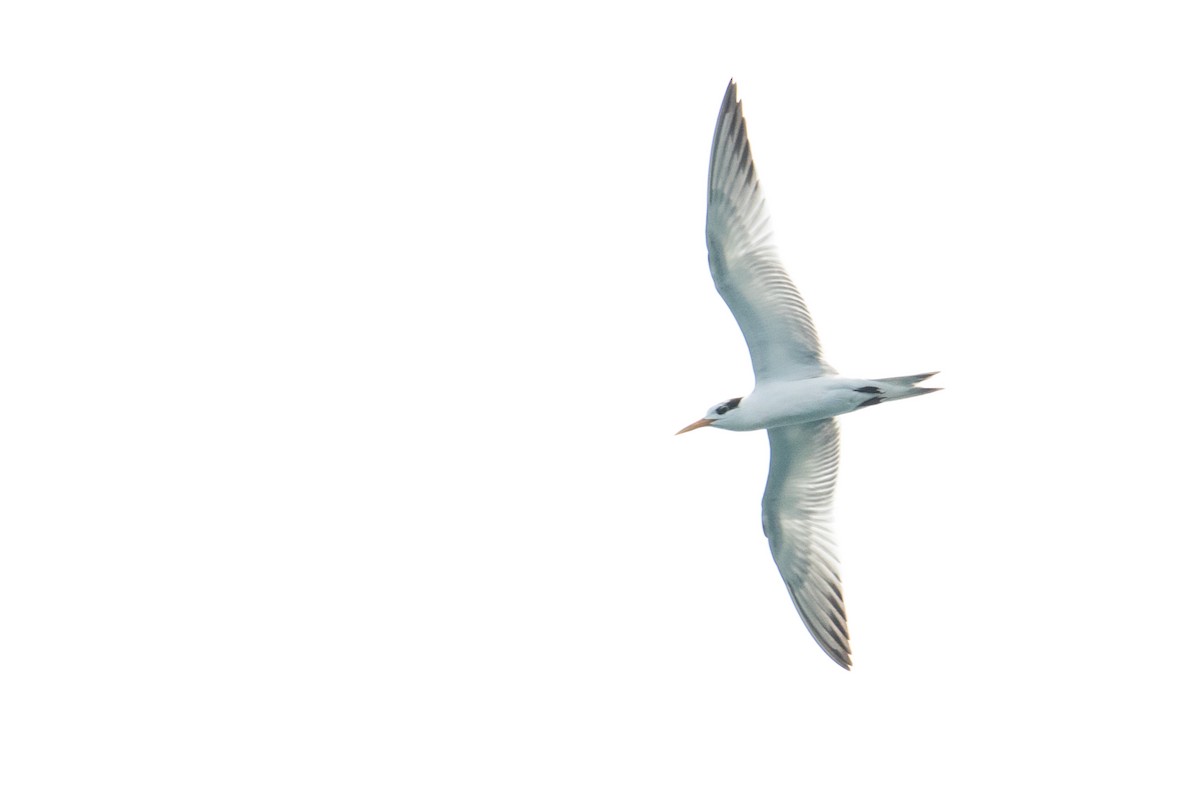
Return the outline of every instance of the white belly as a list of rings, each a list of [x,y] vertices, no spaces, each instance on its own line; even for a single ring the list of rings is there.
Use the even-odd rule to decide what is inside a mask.
[[[740,404],[740,413],[714,423],[715,427],[741,431],[761,429],[824,419],[853,411],[860,407],[867,396],[854,390],[863,385],[863,381],[835,376],[825,376],[811,379],[760,384]]]

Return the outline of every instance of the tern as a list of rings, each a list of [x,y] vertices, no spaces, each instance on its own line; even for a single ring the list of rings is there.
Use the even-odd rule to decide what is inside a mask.
[[[773,557],[796,609],[813,638],[833,661],[849,671],[851,663],[848,627],[830,514],[839,461],[839,429],[835,417],[872,406],[939,390],[917,385],[937,372],[881,379],[842,378],[823,358],[818,338],[807,306],[783,266],[772,240],[771,224],[752,157],[736,83],[730,81],[716,123],[710,159],[706,229],[710,270],[717,290],[730,309],[747,341],[756,383],[750,395],[728,399],[711,407],[703,418],[677,432],[683,433],[705,427],[737,431],[767,430],[770,448],[769,473],[762,501],[763,528]]]

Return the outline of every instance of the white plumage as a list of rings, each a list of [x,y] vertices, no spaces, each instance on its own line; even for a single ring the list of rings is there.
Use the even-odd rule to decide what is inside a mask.
[[[770,469],[763,500],[763,526],[773,556],[796,609],[816,641],[834,661],[848,670],[851,665],[849,635],[831,521],[839,454],[838,426],[834,417],[868,406],[938,390],[915,385],[936,373],[873,380],[842,378],[824,361],[812,319],[801,296],[785,270],[773,244],[769,216],[756,173],[735,83],[730,82],[719,114],[711,151],[706,228],[710,266],[714,283],[739,324],[749,348],[756,381],[752,394],[717,404],[702,418],[678,433],[706,426],[739,431],[767,429],[771,448]]]

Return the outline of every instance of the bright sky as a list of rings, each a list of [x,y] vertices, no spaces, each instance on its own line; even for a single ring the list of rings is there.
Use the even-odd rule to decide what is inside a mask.
[[[299,3],[14,3],[0,12],[0,215],[0,480],[1,796],[17,798],[792,798],[1187,797],[1195,794],[1200,661],[1195,500],[1198,377],[1194,274],[1200,259],[1200,58],[1197,11],[1190,3],[891,3],[489,4]],[[672,437],[713,403],[752,389],[745,344],[708,278],[703,234],[705,174],[715,116],[728,79],[736,77],[783,255],[814,316],[830,361],[845,374],[876,378],[938,369],[942,393],[845,417],[837,518],[856,668],[847,674],[822,654],[791,607],[759,527],[767,437],[708,430]]]

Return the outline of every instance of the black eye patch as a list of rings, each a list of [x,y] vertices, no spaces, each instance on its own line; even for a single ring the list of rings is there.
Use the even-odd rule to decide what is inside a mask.
[[[720,416],[726,413],[730,410],[738,407],[742,398],[738,397],[739,398],[734,398],[724,403],[717,407],[716,411]]]

